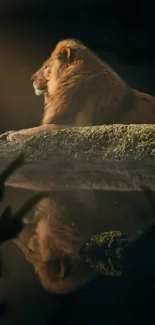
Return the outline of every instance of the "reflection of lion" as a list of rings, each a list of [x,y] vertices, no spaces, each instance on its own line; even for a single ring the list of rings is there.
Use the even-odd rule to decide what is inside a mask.
[[[101,223],[100,215],[95,216],[96,208],[97,208],[93,199],[94,192],[88,191],[79,191],[79,198],[78,195],[78,190],[76,193],[72,191],[63,191],[59,192],[53,192],[50,198],[43,199],[36,207],[33,223],[26,224],[24,229],[18,237],[14,241],[22,250],[27,260],[32,263],[36,272],[37,273],[44,288],[49,291],[59,293],[65,293],[76,289],[77,287],[86,282],[94,276],[94,272],[88,267],[79,254],[80,247],[84,245],[86,238],[88,239],[91,235],[100,231]],[[81,200],[80,195],[82,195]]]
[[[45,93],[45,108],[43,124],[64,124],[81,126],[88,125],[121,123],[125,124],[134,123],[155,123],[155,99],[151,96],[132,89],[107,65],[91,52],[88,48],[78,41],[70,40],[65,40],[58,43],[50,58],[45,61],[42,66],[32,77],[34,89],[37,95]]]

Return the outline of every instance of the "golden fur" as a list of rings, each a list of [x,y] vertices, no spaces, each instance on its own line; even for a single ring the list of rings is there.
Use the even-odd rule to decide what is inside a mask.
[[[102,61],[84,45],[78,41],[68,39],[58,43],[51,56],[45,62],[39,70],[32,76],[33,84],[36,94],[45,94],[45,106],[43,124],[65,124],[75,126],[111,124],[119,123],[126,124],[155,123],[155,98],[150,95],[142,93],[129,87],[126,82],[119,77],[107,64]]]

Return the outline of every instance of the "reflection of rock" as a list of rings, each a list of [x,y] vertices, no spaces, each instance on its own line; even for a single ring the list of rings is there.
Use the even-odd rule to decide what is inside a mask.
[[[93,236],[80,250],[81,255],[89,266],[103,275],[114,276],[119,276],[131,273],[129,271],[135,272],[139,275],[149,275],[155,274],[155,259],[154,255],[155,239],[155,226],[153,225],[134,241],[131,241],[125,236],[118,231],[105,232],[99,235]]]
[[[81,254],[91,268],[98,271],[103,275],[115,276],[119,276],[130,269],[130,263],[128,259],[126,253],[126,249],[131,245],[127,237],[123,235],[118,231],[112,231],[110,232],[105,232],[99,235],[93,236],[90,240],[80,251]]]

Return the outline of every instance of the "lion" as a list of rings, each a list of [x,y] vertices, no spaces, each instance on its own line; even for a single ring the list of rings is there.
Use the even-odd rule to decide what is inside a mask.
[[[150,124],[155,123],[155,98],[149,94],[143,93],[131,88],[113,69],[99,58],[87,47],[77,40],[67,39],[59,42],[50,57],[44,62],[42,66],[31,78],[36,95],[45,94],[44,114],[41,126],[17,131],[9,131],[2,134],[0,139],[6,138],[10,141],[23,137],[27,137],[42,132],[60,128],[79,126],[88,126],[108,124]]]
[[[59,42],[50,57],[44,62],[42,66],[31,78],[36,96],[44,94],[44,113],[41,126],[15,132],[11,131],[5,133],[0,136],[0,139],[6,139],[10,141],[16,140],[34,135],[46,131],[51,131],[54,129],[79,126],[89,126],[106,124],[155,123],[155,99],[151,95],[145,94],[133,89],[115,72],[105,63],[101,60],[89,49],[79,41],[70,39]],[[16,244],[22,249],[26,257],[34,266],[43,286],[47,290],[59,293],[66,293],[73,290],[90,279],[94,274],[81,259],[79,255],[79,249],[90,236],[101,231],[106,231],[110,230],[110,219],[114,227],[116,220],[120,220],[120,224],[126,228],[121,230],[124,232],[130,227],[130,216],[133,212],[130,209],[136,197],[134,194],[130,201],[125,193],[123,201],[120,193],[100,194],[104,209],[100,210],[96,194],[92,191],[67,192],[59,192],[51,193],[51,198],[42,201],[35,210],[36,222],[34,227],[27,225],[21,234],[16,240]],[[114,205],[120,201],[120,209]],[[102,218],[108,212],[109,218]],[[126,218],[126,223],[122,222],[123,218]]]
[[[45,94],[44,116],[42,122],[43,125],[50,124],[63,124],[71,126],[82,126],[110,124],[130,124],[155,123],[155,97],[130,88],[125,81],[120,78],[107,64],[102,61],[84,45],[81,42],[73,40],[65,40],[59,42],[49,59],[45,61],[40,69],[31,77],[36,95]]]

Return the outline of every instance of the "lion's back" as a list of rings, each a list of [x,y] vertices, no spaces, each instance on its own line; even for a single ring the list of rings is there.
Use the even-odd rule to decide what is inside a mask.
[[[136,90],[133,90],[133,91],[135,95],[135,102],[132,109],[130,109],[128,114],[122,119],[122,123],[130,124],[154,124],[155,122],[155,97],[152,96],[146,93],[140,92]]]

